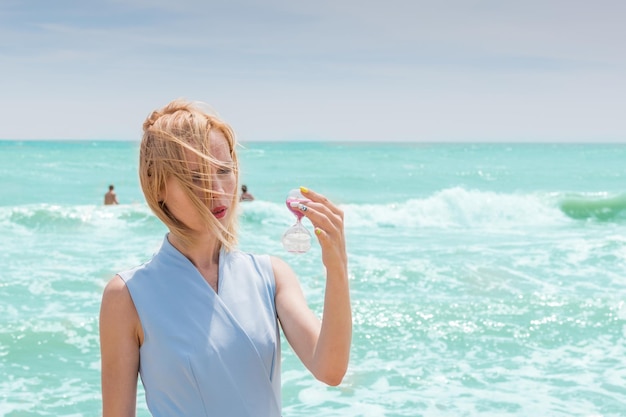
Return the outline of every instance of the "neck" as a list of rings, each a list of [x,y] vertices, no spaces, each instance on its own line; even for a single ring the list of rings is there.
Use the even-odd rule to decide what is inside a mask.
[[[219,260],[219,253],[221,248],[221,244],[214,236],[204,236],[197,238],[191,243],[184,242],[171,232],[168,236],[169,242],[186,257],[187,257],[198,270],[202,271],[209,270],[218,264]]]

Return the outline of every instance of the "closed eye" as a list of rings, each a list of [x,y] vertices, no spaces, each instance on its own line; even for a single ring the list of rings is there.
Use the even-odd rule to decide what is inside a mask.
[[[203,181],[203,175],[200,173],[193,173],[192,176],[192,182],[197,185],[202,183]]]

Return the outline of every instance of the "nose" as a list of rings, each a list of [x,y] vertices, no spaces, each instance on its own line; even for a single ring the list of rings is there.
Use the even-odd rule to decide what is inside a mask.
[[[219,175],[214,175],[211,182],[211,190],[213,191],[214,195],[218,195],[223,194],[224,190],[225,190],[224,181]]]
[[[218,174],[212,176],[211,181],[210,189],[211,193],[210,193],[212,204],[215,204],[220,201],[224,202],[228,199],[227,192],[230,192],[228,185],[228,180]]]

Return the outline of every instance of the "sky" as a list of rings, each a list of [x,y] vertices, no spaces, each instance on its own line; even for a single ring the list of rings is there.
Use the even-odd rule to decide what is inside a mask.
[[[140,140],[142,122],[151,111],[179,97],[206,102],[233,127],[240,141],[268,141],[509,142],[626,142],[626,2],[622,0],[483,0],[358,0],[278,1],[274,0],[0,0],[0,139],[87,139]]]

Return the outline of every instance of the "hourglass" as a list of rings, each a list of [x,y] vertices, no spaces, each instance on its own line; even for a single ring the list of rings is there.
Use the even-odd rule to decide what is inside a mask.
[[[300,203],[310,201],[302,195],[299,189],[290,190],[286,199],[287,208],[297,217],[296,223],[292,226],[283,234],[282,241],[284,248],[288,251],[294,253],[306,253],[311,247],[311,233],[302,225],[301,220],[304,215],[297,207],[291,207],[291,203],[294,202]]]

